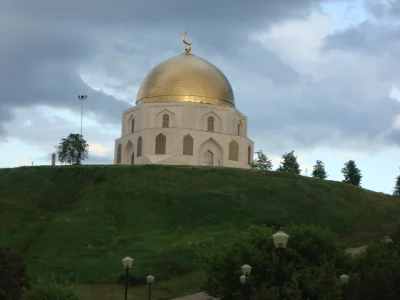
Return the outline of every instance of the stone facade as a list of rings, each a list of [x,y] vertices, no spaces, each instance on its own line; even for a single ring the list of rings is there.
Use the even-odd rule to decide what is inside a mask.
[[[212,166],[220,166],[240,168],[250,168],[250,163],[253,157],[254,143],[247,136],[247,118],[234,107],[225,107],[208,104],[189,102],[171,102],[167,103],[143,103],[123,112],[121,137],[115,141],[115,155],[114,160],[115,164],[150,164]]]

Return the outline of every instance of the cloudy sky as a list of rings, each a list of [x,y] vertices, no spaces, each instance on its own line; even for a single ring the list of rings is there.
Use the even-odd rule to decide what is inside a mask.
[[[85,93],[88,97],[84,104],[83,133],[91,148],[89,163],[112,163],[114,139],[119,138],[121,111],[134,105],[138,87],[148,71],[158,63],[185,50],[179,35],[188,30],[188,40],[193,41],[192,52],[214,63],[227,75],[234,89],[237,108],[249,117],[249,136],[256,142],[256,150],[261,149],[271,157],[276,168],[283,153],[294,150],[299,156],[304,175],[310,174],[316,159],[323,160],[331,180],[342,180],[341,168],[348,159],[354,159],[364,175],[362,187],[381,192],[391,193],[396,176],[400,173],[400,24],[400,0],[224,0],[204,1],[172,0],[73,0],[65,1],[43,0],[0,0],[0,167],[50,164],[50,154],[61,138],[80,131],[80,104],[77,95]]]

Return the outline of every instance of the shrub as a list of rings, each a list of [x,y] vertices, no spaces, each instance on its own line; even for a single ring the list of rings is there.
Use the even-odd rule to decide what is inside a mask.
[[[238,233],[227,240],[224,244],[216,243],[207,249],[203,250],[202,256],[207,276],[204,288],[208,293],[221,299],[232,299],[239,293],[242,288],[239,283],[241,272],[240,266],[246,263],[253,267],[249,284],[258,291],[263,283],[266,290],[272,291],[277,285],[276,271],[278,264],[277,252],[273,244],[272,235],[274,231],[265,226],[251,226],[247,231]],[[333,233],[327,228],[309,225],[296,225],[286,229],[290,236],[288,249],[286,249],[283,267],[283,278],[286,283],[293,279],[293,274],[298,274],[297,279],[293,281],[290,291],[292,299],[300,297],[298,289],[302,290],[303,294],[311,299],[321,299],[321,295],[329,296],[329,299],[337,299],[341,292],[337,282],[340,270],[345,268],[350,258],[344,251],[344,247]],[[285,289],[286,294],[290,289]]]
[[[29,288],[29,281],[26,272],[26,265],[21,259],[17,257],[12,254],[10,248],[5,246],[0,246],[0,300],[15,300],[20,299],[22,293],[25,289]]]
[[[23,300],[82,300],[86,298],[79,294],[74,291],[71,286],[61,284],[53,283],[48,284],[39,284],[34,286],[31,290],[24,294]]]

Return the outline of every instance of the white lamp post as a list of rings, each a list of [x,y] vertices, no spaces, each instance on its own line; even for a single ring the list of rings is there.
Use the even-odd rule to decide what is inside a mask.
[[[250,265],[246,264],[241,267],[243,275],[246,277],[247,280],[247,276],[248,278],[251,272],[252,268]]]
[[[286,248],[289,237],[289,235],[288,235],[282,231],[278,231],[278,232],[273,235],[272,235],[275,247],[278,248]]]
[[[289,239],[289,235],[288,235],[282,231],[279,231],[273,235],[272,236],[274,243],[275,247],[278,249],[279,257],[278,273],[279,277],[279,300],[282,300],[283,298],[282,288],[283,286],[282,270],[283,258],[284,251],[287,245],[288,239]]]
[[[148,286],[148,300],[150,300],[151,296],[151,287],[154,281],[155,277],[151,275],[148,275],[146,278]]]
[[[349,278],[350,278],[347,274],[343,274],[339,276],[340,282],[343,286],[344,285],[348,284]]]
[[[124,268],[125,268],[126,272],[125,273],[125,300],[127,300],[128,281],[128,273],[130,268],[131,270],[132,265],[134,260],[130,257],[126,257],[122,259],[122,263]]]
[[[243,275],[239,277],[240,281],[244,288],[243,290],[244,294],[244,297],[246,300],[249,293],[249,291],[247,291],[248,287],[248,278],[250,275],[252,268],[250,265],[246,264],[241,267]]]
[[[343,291],[344,293],[346,289],[346,287],[347,285],[350,277],[346,274],[343,274],[339,276],[339,278]]]

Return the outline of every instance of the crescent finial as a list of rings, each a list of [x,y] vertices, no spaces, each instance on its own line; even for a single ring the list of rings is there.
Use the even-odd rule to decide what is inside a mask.
[[[189,45],[193,44],[186,41],[186,36],[187,32],[185,32],[181,35],[183,36],[181,37],[184,44],[186,44],[185,50],[186,54],[189,54],[191,49],[191,46]]]
[[[186,41],[186,36],[187,32],[184,32],[182,35],[182,39],[183,43],[187,45],[190,45],[193,44]]]

